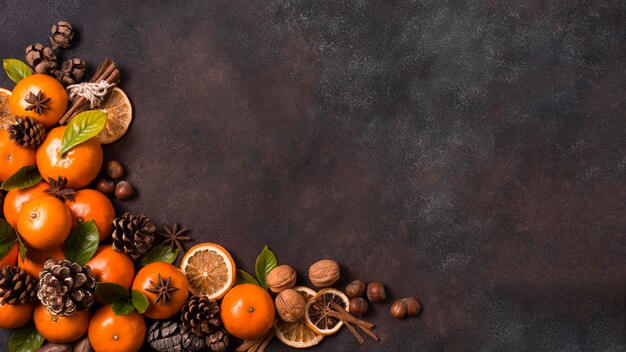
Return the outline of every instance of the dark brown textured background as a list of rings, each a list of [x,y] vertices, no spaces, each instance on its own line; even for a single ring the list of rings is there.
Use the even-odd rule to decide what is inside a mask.
[[[384,281],[392,298],[416,294],[426,306],[421,317],[398,322],[387,315],[388,304],[376,306],[369,318],[376,323],[381,342],[368,341],[359,348],[347,330],[325,340],[315,351],[625,351],[626,246],[626,122],[626,4],[622,1],[385,1],[161,2],[57,1],[31,3],[4,0],[0,14],[0,58],[22,57],[26,45],[45,40],[53,20],[66,19],[79,28],[79,44],[64,56],[80,55],[94,67],[107,55],[123,68],[123,87],[134,103],[135,119],[126,137],[105,149],[106,157],[122,160],[141,195],[135,200],[117,204],[118,209],[147,214],[159,223],[178,221],[192,229],[196,240],[219,242],[232,251],[239,266],[252,272],[255,257],[266,243],[276,252],[280,262],[295,265],[303,281],[308,265],[321,258],[334,258],[342,264],[342,284],[353,278]],[[0,85],[12,89],[12,83],[2,74]],[[275,341],[269,351],[288,351]],[[6,350],[8,333],[1,334],[0,345]]]

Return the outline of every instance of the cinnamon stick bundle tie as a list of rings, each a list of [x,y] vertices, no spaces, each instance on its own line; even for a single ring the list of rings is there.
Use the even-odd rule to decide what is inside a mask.
[[[116,84],[108,83],[105,79],[97,83],[81,83],[68,86],[67,89],[69,93],[69,98],[71,101],[75,101],[79,98],[85,98],[89,103],[91,110],[99,106],[106,95]]]

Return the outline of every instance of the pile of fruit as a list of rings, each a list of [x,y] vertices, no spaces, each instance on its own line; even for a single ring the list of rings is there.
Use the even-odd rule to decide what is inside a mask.
[[[229,252],[218,244],[201,243],[185,251],[185,242],[190,240],[187,229],[176,224],[159,230],[148,216],[127,213],[117,215],[109,196],[125,199],[133,196],[133,187],[120,179],[125,173],[118,161],[105,162],[101,144],[113,142],[125,134],[132,119],[132,108],[124,92],[115,86],[120,75],[111,60],[105,60],[89,83],[81,83],[87,63],[78,58],[69,59],[59,68],[56,51],[69,47],[74,34],[71,24],[61,21],[52,27],[51,48],[38,43],[26,48],[26,63],[13,59],[4,60],[3,68],[16,84],[12,91],[0,88],[0,328],[15,329],[9,341],[9,351],[127,351],[139,351],[145,343],[157,351],[227,351],[233,337],[243,341],[235,350],[263,352],[274,336],[287,345],[298,348],[312,347],[345,325],[360,343],[364,342],[361,332],[378,341],[371,323],[356,317],[366,314],[370,303],[385,301],[384,287],[379,283],[366,284],[358,280],[349,284],[343,292],[332,287],[340,277],[339,263],[323,259],[309,267],[309,280],[319,291],[297,284],[296,270],[287,265],[279,265],[276,257],[266,245],[256,260],[255,277],[237,267]],[[396,318],[418,315],[422,305],[414,297],[394,302],[390,312]],[[181,255],[180,266],[172,265]]]

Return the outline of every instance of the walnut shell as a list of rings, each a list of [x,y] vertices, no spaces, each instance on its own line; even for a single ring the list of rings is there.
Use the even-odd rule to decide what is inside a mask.
[[[286,289],[292,288],[295,285],[297,277],[294,269],[288,265],[280,265],[272,270],[268,275],[266,281],[268,286],[273,293],[278,293]]]
[[[328,287],[332,285],[339,280],[340,276],[340,271],[339,266],[337,262],[332,260],[321,260],[314,264],[309,268],[309,278],[312,283],[317,287]]]
[[[306,303],[303,296],[293,289],[285,289],[278,294],[275,301],[275,307],[281,319],[286,322],[297,322],[302,320],[305,315],[305,309]]]

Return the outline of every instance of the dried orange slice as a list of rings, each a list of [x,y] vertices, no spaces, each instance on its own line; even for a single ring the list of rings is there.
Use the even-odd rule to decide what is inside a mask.
[[[305,322],[314,332],[324,335],[331,335],[337,332],[344,324],[340,319],[328,315],[327,313],[332,310],[331,306],[331,302],[337,303],[347,311],[349,307],[349,298],[342,292],[333,288],[328,288],[319,291],[316,295],[307,302],[305,309]]]
[[[276,337],[282,342],[290,347],[299,348],[307,348],[317,345],[324,337],[324,335],[317,333],[310,328],[304,320],[299,322],[289,323],[283,321],[278,318],[275,322]],[[292,288],[301,294],[305,299],[307,301],[316,295],[315,291],[307,287],[300,286]]]
[[[109,144],[121,138],[127,131],[132,120],[132,107],[130,101],[125,93],[119,88],[115,87],[103,103],[99,110],[108,113],[107,121],[104,128],[96,138],[102,144]]]
[[[0,88],[0,129],[7,129],[9,125],[15,122],[15,118],[12,114],[9,107],[9,98],[12,92],[4,88]]]
[[[184,256],[180,267],[186,278],[189,284],[189,290],[195,295],[207,296],[210,299],[218,299],[224,296],[233,285],[236,275],[236,269],[235,264],[229,252],[219,245],[212,243],[204,243],[192,247]]]

